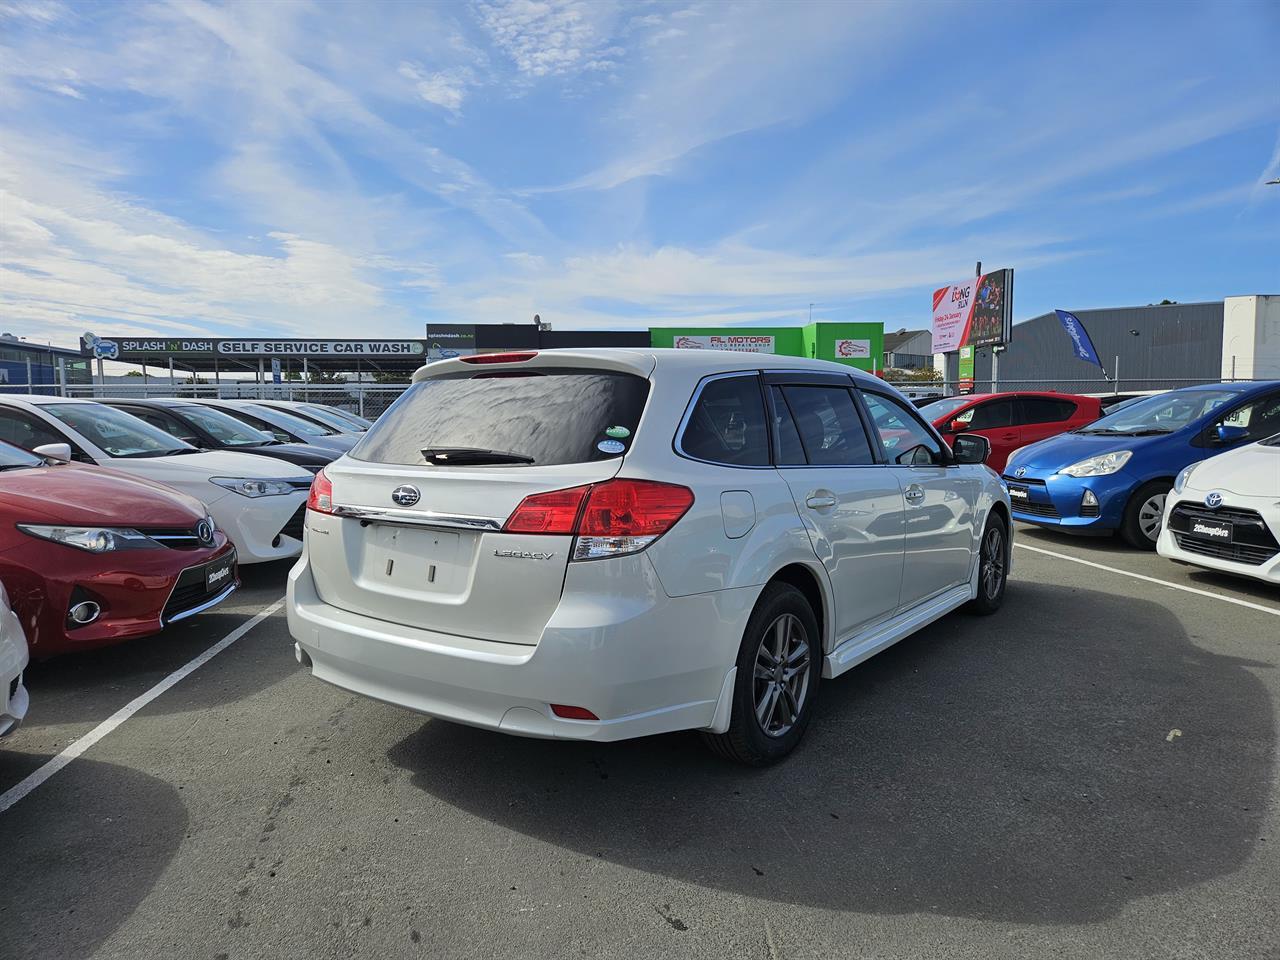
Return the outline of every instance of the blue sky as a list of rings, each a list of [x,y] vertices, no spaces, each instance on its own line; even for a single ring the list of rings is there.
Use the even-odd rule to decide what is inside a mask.
[[[804,322],[812,301],[815,319],[884,321],[888,328],[926,326],[933,286],[969,275],[975,262],[1016,269],[1015,319],[1054,309],[1216,299],[1238,293],[1280,293],[1280,189],[1262,182],[1280,176],[1280,6],[1274,3],[1050,4],[648,2],[483,0],[450,4],[232,3],[86,4],[0,0],[0,328],[69,346],[82,331],[163,335],[420,336],[424,322],[527,322],[535,312],[558,327]]]

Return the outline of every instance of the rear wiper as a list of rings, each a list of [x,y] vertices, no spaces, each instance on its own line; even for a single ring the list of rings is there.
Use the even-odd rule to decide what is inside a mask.
[[[433,447],[420,450],[424,458],[429,463],[440,465],[469,464],[473,465],[490,463],[531,464],[535,462],[534,458],[518,453],[480,448],[458,447]]]

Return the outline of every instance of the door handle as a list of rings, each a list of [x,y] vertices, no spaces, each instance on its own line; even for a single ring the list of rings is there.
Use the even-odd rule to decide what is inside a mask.
[[[817,509],[834,507],[839,502],[835,496],[827,495],[819,495],[815,494],[810,496],[806,500],[806,505],[811,508]]]
[[[924,499],[925,491],[919,485],[913,484],[905,490],[904,496],[907,501],[911,503],[917,503]]]

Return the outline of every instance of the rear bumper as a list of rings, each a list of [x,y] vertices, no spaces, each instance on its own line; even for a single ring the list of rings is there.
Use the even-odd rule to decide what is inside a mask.
[[[570,565],[562,599],[536,646],[464,638],[351,613],[323,602],[318,596],[306,555],[289,574],[287,620],[304,664],[309,660],[313,675],[344,689],[429,715],[502,732],[534,737],[613,741],[684,729],[711,728],[758,589],[746,588],[679,598],[666,597],[644,553],[632,557]],[[600,721],[565,720],[552,714],[551,703],[585,707]]]

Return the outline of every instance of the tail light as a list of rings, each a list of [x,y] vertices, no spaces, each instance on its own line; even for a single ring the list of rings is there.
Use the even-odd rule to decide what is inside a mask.
[[[332,490],[332,483],[322,468],[314,477],[311,485],[306,506],[308,510],[329,514],[333,513]]]
[[[665,533],[689,510],[694,500],[692,491],[682,486],[646,480],[614,479],[602,483],[531,495],[523,500],[504,525],[504,532],[542,534],[575,535],[572,560],[597,559],[633,553],[644,549]]]

